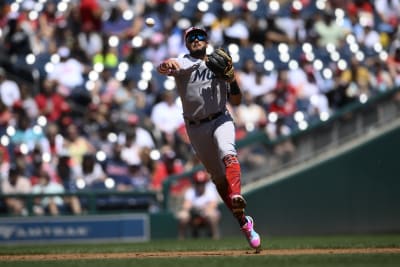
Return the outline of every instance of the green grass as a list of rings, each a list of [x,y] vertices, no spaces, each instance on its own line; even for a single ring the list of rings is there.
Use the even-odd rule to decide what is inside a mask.
[[[150,267],[161,266],[165,267],[174,266],[194,266],[221,267],[226,266],[231,267],[248,266],[252,267],[259,266],[294,266],[298,267],[307,266],[313,267],[348,266],[354,267],[385,266],[400,266],[400,254],[378,254],[332,255],[321,255],[282,256],[268,255],[223,256],[159,258],[119,259],[44,261],[0,261],[0,267],[8,267],[27,266],[31,267],[42,266],[55,266],[61,262],[62,267],[76,266],[95,267],[122,266],[127,267],[131,266]],[[29,245],[0,245],[0,255],[54,254],[59,253],[103,253],[136,252],[178,251],[219,250],[238,250],[249,249],[243,238],[225,238],[218,241],[213,241],[208,239],[188,240],[183,241],[171,240],[159,240],[141,243],[78,244],[55,244],[47,245],[43,244]],[[334,248],[373,248],[400,247],[400,235],[350,235],[344,236],[296,237],[264,237],[263,250],[274,249]]]
[[[331,267],[335,266],[352,267],[398,267],[400,263],[400,254],[394,255],[329,255],[323,256],[319,255],[315,256],[271,256],[255,257],[251,256],[235,257],[217,257],[195,258],[159,259],[136,259],[114,260],[100,260],[62,261],[62,267],[84,266],[85,267],[104,267],[115,266],[128,267],[132,266],[149,267],[153,267],[157,266],[168,267],[186,266],[195,267],[205,266],[210,267],[232,267],[236,266],[267,267],[284,267],[288,266],[303,267]],[[11,262],[1,263],[1,267],[20,267],[24,266],[37,267],[51,267],[59,265],[59,262],[49,261],[23,262]]]

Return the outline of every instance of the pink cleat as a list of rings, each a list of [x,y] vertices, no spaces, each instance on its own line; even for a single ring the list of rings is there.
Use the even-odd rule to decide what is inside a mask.
[[[254,222],[251,216],[246,216],[247,223],[243,226],[242,227],[241,229],[245,236],[250,246],[255,249],[256,249],[257,254],[259,252],[261,244],[261,240],[259,235],[254,229]]]

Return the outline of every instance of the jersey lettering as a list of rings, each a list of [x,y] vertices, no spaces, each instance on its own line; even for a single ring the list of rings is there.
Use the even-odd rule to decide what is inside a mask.
[[[195,74],[192,82],[203,81],[206,79],[209,80],[213,79],[215,75],[214,74],[211,70],[207,69],[203,69],[201,72],[198,68],[195,72]]]

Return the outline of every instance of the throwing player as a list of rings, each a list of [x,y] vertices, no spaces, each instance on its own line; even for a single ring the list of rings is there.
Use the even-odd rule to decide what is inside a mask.
[[[241,171],[235,146],[235,128],[233,120],[226,108],[227,100],[233,105],[239,105],[241,101],[241,91],[235,79],[231,57],[222,50],[218,49],[211,55],[205,54],[208,43],[208,36],[206,31],[200,28],[192,27],[184,32],[184,41],[189,53],[183,57],[167,59],[156,68],[160,74],[174,76],[177,90],[182,102],[184,119],[190,141],[197,156],[211,176],[212,180],[215,184],[218,192],[225,204],[235,217],[248,241],[249,245],[259,251],[261,243],[260,236],[254,229],[254,222],[252,217],[245,215],[246,202],[241,193]]]

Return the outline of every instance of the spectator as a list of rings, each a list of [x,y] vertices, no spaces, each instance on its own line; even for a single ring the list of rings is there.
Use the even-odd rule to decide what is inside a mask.
[[[7,78],[7,76],[6,72],[4,68],[0,67],[0,94],[1,100],[7,107],[11,107],[13,106],[15,102],[19,101],[21,98],[21,94],[19,86],[15,81]]]
[[[183,173],[184,167],[182,160],[176,156],[176,154],[172,147],[165,145],[161,150],[161,158],[156,163],[150,186],[150,188],[156,191],[161,191],[162,189],[163,183],[165,179],[172,175],[177,175]],[[175,181],[172,185],[171,189],[171,193],[176,196],[180,196],[187,187],[190,182],[186,179],[180,179],[179,181]]]
[[[289,40],[288,39],[290,45],[291,44],[302,43],[306,38],[305,21],[301,16],[301,10],[296,8],[293,6],[291,6],[289,16],[280,17],[276,19],[276,23],[280,29],[282,29],[285,33]]]
[[[389,32],[394,32],[398,26],[400,22],[400,1],[398,0],[376,0],[372,2],[374,2],[374,6],[376,10],[376,14],[377,14],[381,22],[379,26],[378,24],[378,29],[381,30]]]
[[[59,121],[63,113],[69,111],[69,105],[63,96],[58,93],[56,89],[57,85],[56,81],[48,79],[45,79],[42,83],[41,89],[39,93],[35,96],[35,100],[41,116],[45,116],[50,122],[54,122]]]
[[[20,83],[20,95],[21,97],[18,104],[20,104],[27,114],[31,120],[35,120],[38,116],[39,114],[37,104],[35,101],[34,97],[32,96],[33,94],[34,88],[30,85],[26,83]]]
[[[74,180],[78,182],[79,180],[82,181],[86,188],[92,188],[103,187],[104,182],[107,178],[106,174],[103,170],[101,165],[97,162],[95,156],[92,154],[84,154],[81,164],[73,168],[74,176]]]
[[[289,83],[288,78],[288,74],[287,70],[281,70],[278,74],[278,78],[276,87],[271,93],[272,99],[268,109],[269,112],[274,112],[283,117],[288,118],[293,115],[296,110],[297,93],[295,88]]]
[[[27,55],[32,52],[31,41],[31,34],[33,34],[32,30],[29,24],[29,20],[23,12],[21,14],[10,16],[7,26],[5,30],[4,43],[5,50],[7,55],[11,57],[14,61],[14,64],[18,60],[22,59]]]
[[[165,38],[164,34],[160,32],[157,32],[153,34],[152,35],[145,51],[145,57],[154,64],[156,64],[164,60],[166,55],[167,55],[168,47],[166,43],[165,42]]]
[[[187,189],[184,195],[184,200],[181,208],[177,214],[177,217],[179,222],[178,235],[179,239],[184,239],[186,236],[187,227],[191,227],[193,237],[198,237],[199,235],[200,228],[205,226],[208,227],[210,236],[214,239],[219,239],[220,237],[219,229],[220,213],[218,209],[219,196],[214,184],[212,184],[209,180],[208,174],[204,171],[198,171],[193,176],[193,183],[191,187]]]
[[[42,197],[36,197],[34,201],[35,205],[33,210],[35,215],[43,215],[48,214],[53,215],[59,215],[60,211],[64,211],[64,202],[61,196],[46,196]],[[38,179],[38,183],[32,187],[32,193],[37,195],[42,194],[55,194],[59,193],[61,194],[65,192],[64,188],[61,184],[51,181],[50,177],[47,173],[42,170],[39,175]]]
[[[71,55],[70,47],[65,46],[59,47],[57,52],[60,58],[59,63],[55,64],[53,69],[49,74],[48,72],[47,78],[56,82],[58,87],[57,92],[66,97],[75,97],[82,93],[81,91],[85,90],[83,87],[84,83],[84,79],[83,75],[85,72],[85,66]]]
[[[129,165],[128,168],[128,179],[121,183],[121,182],[118,183],[116,189],[119,191],[129,191],[133,190],[140,191],[144,191],[149,189],[149,185],[151,180],[151,174],[148,169],[147,167],[142,164],[138,164],[134,165]]]
[[[260,103],[260,99],[275,88],[277,80],[277,76],[276,72],[272,72],[268,75],[266,74],[264,69],[260,66],[256,66],[252,59],[246,60],[242,69],[238,71],[238,81],[243,91],[249,92],[251,97],[254,98],[257,103]]]
[[[341,47],[345,36],[345,29],[341,26],[336,23],[334,14],[328,12],[324,12],[320,18],[316,22],[314,25],[315,32],[317,33],[318,37],[317,43],[320,47],[324,47],[328,44],[332,44],[336,47]]]
[[[373,20],[369,20],[365,22],[364,21],[365,25],[363,27],[363,32],[358,37],[358,41],[361,46],[364,47],[370,51],[366,52],[372,53],[375,46],[375,45],[380,43],[380,36],[378,32],[373,28]]]
[[[102,25],[102,16],[104,11],[99,2],[100,1],[94,0],[83,0],[79,2],[78,7],[77,13],[79,17],[81,24],[81,31],[84,29],[88,29],[88,28],[96,32],[101,30]]]
[[[2,135],[5,133],[10,121],[11,121],[13,115],[9,107],[6,106],[3,102],[1,98],[0,99],[0,135]]]
[[[4,180],[2,179],[7,179],[8,173],[10,166],[10,158],[7,147],[6,147],[1,144],[0,145],[0,181]]]
[[[125,142],[127,137],[127,135],[131,134],[135,136],[134,137],[133,141],[135,145],[142,149],[143,148],[148,148],[152,149],[156,147],[155,143],[151,134],[148,130],[144,128],[139,125],[139,117],[134,114],[132,115],[128,115],[127,120],[127,124],[126,128],[120,135],[121,140]]]
[[[32,186],[28,178],[22,175],[18,167],[16,166],[11,166],[8,173],[8,177],[2,181],[2,194],[4,195],[4,199],[8,212],[13,215],[25,216],[28,215],[28,210],[26,206],[25,200],[22,198],[12,196],[12,197],[6,195],[15,194],[30,194],[32,191]]]
[[[26,148],[28,152],[33,150],[36,146],[42,146],[46,139],[45,135],[41,130],[35,129],[26,113],[27,112],[19,107],[17,112],[18,114],[16,122],[17,124],[15,130],[15,134],[11,138],[12,143],[17,146],[27,146]]]
[[[112,178],[115,182],[118,190],[120,183],[122,186],[122,188],[125,184],[129,184],[130,174],[130,170],[129,165],[121,156],[123,145],[118,143],[114,143],[112,149],[112,153],[107,157],[104,168],[105,172],[107,176]]]
[[[140,156],[142,148],[136,142],[136,131],[133,129],[129,129],[126,134],[125,139],[124,145],[123,145],[121,153],[121,158],[130,165],[136,165],[141,163],[141,159]]]
[[[267,47],[275,46],[281,43],[290,43],[290,39],[287,35],[284,30],[279,27],[276,22],[277,17],[274,15],[269,15],[266,20],[267,24],[267,28],[265,32],[265,40],[264,45]]]
[[[71,158],[71,162],[72,166],[79,166],[82,162],[84,155],[87,154],[94,153],[94,147],[89,140],[89,139],[80,133],[77,125],[71,123],[66,130],[66,136],[64,140],[63,147],[70,156]]]
[[[348,68],[341,73],[340,80],[341,84],[346,87],[346,94],[351,98],[356,98],[363,93],[370,96],[370,92],[371,84],[370,86],[371,75],[367,66],[364,65],[364,63],[359,61],[356,57],[352,57],[349,68]]]
[[[55,123],[53,122],[49,122],[51,123],[48,123],[45,129],[45,135],[46,137],[42,144],[42,147],[43,153],[48,153],[51,157],[53,162],[56,162],[59,155],[61,155],[64,151],[63,147],[64,137],[61,135],[59,126]]]
[[[388,66],[379,60],[378,60],[374,62],[373,71],[373,75],[371,75],[371,85],[374,90],[380,92],[384,92],[389,90],[393,88],[394,87],[394,83],[389,71]]]
[[[295,147],[291,139],[290,140],[290,135],[292,130],[286,125],[283,117],[278,117],[278,119],[274,122],[271,121],[267,124],[265,129],[268,137],[270,140],[275,142],[273,149],[275,154],[282,163],[288,162],[288,161],[295,151]]]
[[[132,113],[136,111],[136,101],[134,93],[134,91],[138,89],[136,89],[136,82],[132,79],[125,79],[122,83],[121,85],[116,91],[113,96],[113,103],[120,112],[121,116]]]
[[[184,123],[182,116],[182,108],[177,104],[175,95],[176,94],[172,91],[165,90],[162,94],[162,100],[158,103],[154,105],[151,115],[151,119],[156,131],[159,131],[160,135],[160,140],[162,144],[167,144],[175,147],[176,137],[175,133],[177,129]]]
[[[396,48],[395,47],[394,53],[389,55],[388,60],[387,58],[387,63],[389,71],[390,74],[394,82],[394,84],[397,88],[398,87],[400,86],[400,46]]]
[[[248,133],[254,130],[259,129],[264,127],[267,121],[267,115],[263,107],[255,103],[255,99],[252,97],[250,92],[246,91],[245,90],[242,102],[235,110],[235,120],[238,129],[245,129]]]

